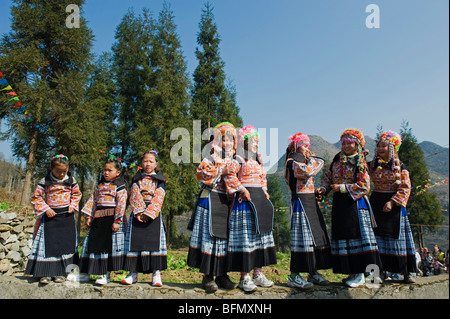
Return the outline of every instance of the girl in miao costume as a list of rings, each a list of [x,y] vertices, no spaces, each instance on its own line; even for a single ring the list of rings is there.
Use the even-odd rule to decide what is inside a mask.
[[[226,289],[235,289],[235,284],[228,278],[227,271],[228,221],[231,202],[229,198],[242,187],[236,176],[240,165],[233,159],[237,144],[237,136],[235,127],[230,123],[224,122],[219,124],[214,128],[211,152],[205,157],[197,168],[196,177],[202,183],[202,188],[198,197],[197,203],[190,221],[188,227],[192,232],[188,254],[187,263],[190,267],[197,268],[204,274],[202,285],[207,293],[215,292],[220,287]]]
[[[408,170],[400,160],[398,156],[398,151],[401,145],[402,140],[399,134],[393,131],[389,131],[381,134],[377,142],[376,152],[374,158],[369,164],[369,172],[375,189],[371,195],[370,200],[377,226],[375,233],[376,238],[384,271],[403,274],[406,282],[414,282],[414,275],[417,271],[415,260],[415,246],[406,210],[406,206],[411,192],[411,183]]]
[[[124,270],[131,272],[121,283],[130,284],[137,282],[138,278],[138,272],[147,273],[152,272],[152,286],[158,287],[162,286],[160,271],[167,268],[167,256],[166,233],[162,216],[161,211],[165,195],[166,185],[164,177],[162,173],[158,168],[159,163],[158,152],[152,150],[144,153],[142,157],[142,165],[143,169],[139,170],[133,178],[132,183],[130,197],[130,205],[132,210],[125,240],[125,244],[126,256]]]
[[[74,212],[78,211],[78,207],[82,194],[76,181],[69,171],[69,161],[67,156],[61,154],[53,157],[50,164],[50,169],[47,175],[39,181],[31,200],[32,205],[37,218],[34,233],[32,250],[29,257],[25,273],[36,277],[40,277],[40,283],[47,284],[51,281],[52,277],[55,282],[61,282],[65,281],[67,266],[78,263],[77,234]]]
[[[117,271],[123,269],[125,253],[124,248],[124,244],[126,225],[126,218],[125,213],[127,198],[127,187],[124,175],[126,168],[121,166],[121,162],[115,156],[111,155],[104,165],[103,174],[98,186],[83,207],[82,212],[87,215],[87,226],[90,228],[83,244],[80,259],[80,281],[85,281],[89,280],[91,274],[101,276],[96,279],[95,283],[101,285],[107,284],[110,280],[110,271]]]
[[[331,235],[331,251],[333,272],[348,274],[350,276],[342,281],[349,287],[356,287],[365,285],[365,273],[368,265],[375,265],[381,270],[381,263],[377,244],[373,230],[374,224],[369,203],[367,198],[370,188],[370,179],[363,149],[365,142],[363,133],[359,130],[354,128],[349,128],[342,133],[341,138],[342,150],[335,157],[330,167],[326,172],[321,187],[315,190],[319,197],[333,190],[332,224]]]
[[[318,269],[327,269],[331,268],[330,242],[328,236],[323,216],[317,204],[313,177],[320,172],[324,164],[324,160],[316,156],[310,149],[310,140],[308,136],[300,132],[290,137],[288,147],[286,151],[285,178],[291,192],[291,206],[292,210],[291,219],[291,262],[290,266],[291,274],[288,279],[288,287],[309,288],[315,283],[321,285],[326,285],[330,283],[317,272]],[[301,277],[300,272],[305,272],[309,273],[308,282]]]
[[[267,185],[266,174],[263,168],[261,157],[257,152],[259,143],[259,134],[253,126],[247,125],[239,131],[240,143],[235,159],[241,164],[238,174],[239,181],[243,187],[238,190],[235,197],[229,223],[228,262],[229,271],[241,271],[241,278],[238,286],[246,292],[254,291],[258,286],[265,287],[273,286],[273,282],[267,279],[262,272],[262,267],[276,263],[276,253],[274,240],[272,235],[274,210],[267,191]],[[253,279],[248,275],[253,269]]]

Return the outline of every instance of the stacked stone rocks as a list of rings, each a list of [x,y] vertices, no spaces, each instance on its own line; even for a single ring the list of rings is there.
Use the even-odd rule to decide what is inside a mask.
[[[33,241],[32,237],[34,229],[35,218],[21,214],[19,215],[14,212],[0,212],[0,275],[11,275],[24,272]]]

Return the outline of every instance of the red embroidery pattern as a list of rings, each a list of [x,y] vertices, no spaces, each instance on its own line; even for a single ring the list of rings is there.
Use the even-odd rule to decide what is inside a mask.
[[[313,178],[322,168],[325,162],[322,159],[311,157],[307,163],[300,163],[293,160],[293,167],[292,165],[294,176],[297,180],[296,189],[297,194],[306,193],[314,193],[315,190]]]
[[[382,166],[381,170],[376,168],[370,171],[370,176],[373,182],[374,187],[374,191],[381,192],[396,192],[391,199],[396,203],[401,206],[406,207],[408,201],[411,193],[411,183],[408,170],[401,170],[401,179],[400,184],[395,184],[396,178],[395,180],[394,172],[390,169],[383,167]]]

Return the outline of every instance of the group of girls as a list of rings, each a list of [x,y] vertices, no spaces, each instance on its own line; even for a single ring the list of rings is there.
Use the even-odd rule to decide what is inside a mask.
[[[342,281],[349,287],[365,286],[365,274],[375,269],[403,274],[406,281],[413,282],[413,275],[416,271],[414,243],[405,208],[410,194],[411,186],[408,171],[397,156],[401,141],[400,134],[390,131],[380,135],[373,160],[367,164],[364,135],[359,129],[351,128],[345,130],[340,137],[342,148],[324,172],[321,187],[315,187],[314,178],[324,167],[324,161],[310,150],[310,139],[306,134],[298,133],[290,137],[286,153],[285,178],[291,193],[291,263],[287,286],[304,289],[329,283],[317,270],[333,268],[333,272],[350,275]],[[68,170],[69,165],[67,156],[59,155],[52,158],[49,174],[39,182],[32,199],[37,218],[32,252],[29,258],[26,273],[40,278],[41,283],[64,281],[68,265],[79,264],[79,280],[89,280],[91,275],[97,275],[96,284],[108,284],[110,271],[126,270],[130,272],[122,283],[133,284],[138,280],[138,273],[153,273],[152,286],[162,286],[160,271],[167,268],[167,251],[165,227],[161,214],[166,188],[163,175],[158,166],[159,159],[157,151],[147,151],[142,158],[142,168],[133,178],[129,197],[128,187],[121,162],[112,157],[105,164],[102,177],[97,187],[81,211],[87,215],[88,232],[79,258],[74,213],[78,209],[81,193],[77,183]],[[215,127],[209,150],[197,169],[196,176],[202,186],[188,226],[192,232],[187,259],[187,264],[203,273],[202,285],[209,294],[220,288],[233,290],[236,286],[228,276],[228,272],[240,272],[238,288],[250,293],[260,287],[270,287],[274,284],[262,272],[263,267],[277,263],[275,245],[272,233],[274,210],[267,188],[266,174],[258,149],[260,136],[254,126],[248,125],[238,131],[230,122],[223,122]],[[329,192],[333,193],[331,236],[330,240],[318,203]],[[128,225],[125,214],[128,197],[132,211]],[[371,181],[374,188],[369,200]],[[300,273],[308,273],[308,278],[303,278]]]
[[[96,188],[81,210],[86,216],[86,223],[89,229],[81,250],[81,254],[78,253],[78,243],[74,212],[78,211],[79,204],[82,194],[76,181],[69,171],[69,158],[61,154],[52,158],[48,175],[38,183],[31,201],[37,216],[32,251],[29,257],[25,273],[40,278],[40,283],[46,284],[51,281],[62,282],[66,280],[90,281],[92,275],[96,275],[95,283],[101,285],[107,284],[110,280],[110,271],[126,270],[130,273],[122,282],[129,285],[138,281],[137,273],[152,273],[152,286],[162,286],[160,271],[167,268],[167,252],[165,228],[160,214],[165,195],[165,181],[162,173],[158,168],[158,153],[152,150],[144,153],[142,157],[142,167],[133,178],[129,195],[126,174],[126,168],[115,156],[110,156],[104,165],[102,176]],[[132,210],[128,224],[125,213],[128,199]],[[78,265],[78,271],[73,272],[73,265]]]

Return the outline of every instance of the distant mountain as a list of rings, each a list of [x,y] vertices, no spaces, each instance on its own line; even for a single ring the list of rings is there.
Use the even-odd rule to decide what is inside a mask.
[[[427,141],[419,143],[419,145],[424,153],[425,160],[427,164],[428,169],[444,176],[449,177],[449,148],[445,148],[434,143]]]

